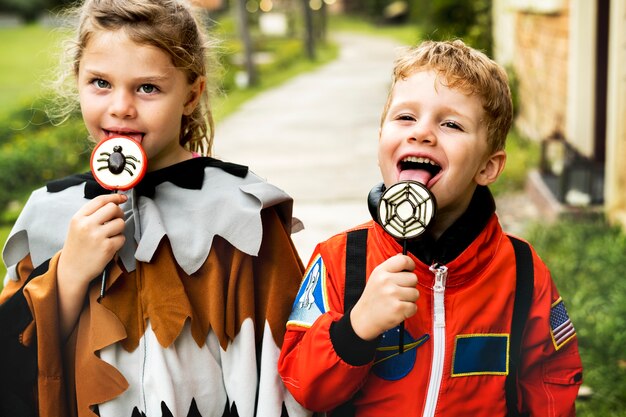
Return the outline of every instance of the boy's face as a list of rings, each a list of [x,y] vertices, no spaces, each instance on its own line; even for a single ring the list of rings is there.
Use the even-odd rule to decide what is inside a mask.
[[[384,182],[387,187],[401,180],[415,180],[427,186],[436,197],[438,206],[438,219],[442,216],[453,220],[459,217],[466,209],[477,185],[487,185],[496,180],[505,164],[505,151],[490,153],[487,141],[487,126],[482,120],[484,112],[480,99],[475,96],[469,96],[460,91],[443,86],[434,71],[420,71],[396,82],[392,94],[390,105],[380,130],[378,160]]]

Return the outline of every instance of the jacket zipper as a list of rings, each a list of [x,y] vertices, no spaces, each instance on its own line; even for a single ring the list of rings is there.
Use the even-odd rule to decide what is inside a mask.
[[[429,383],[423,417],[434,417],[442,379],[445,354],[445,310],[444,297],[448,268],[445,266],[434,263],[429,270],[435,274],[435,280],[433,288],[433,356]]]

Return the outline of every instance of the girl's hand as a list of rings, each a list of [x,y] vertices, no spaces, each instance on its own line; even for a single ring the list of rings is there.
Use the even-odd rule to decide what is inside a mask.
[[[100,274],[124,243],[124,214],[122,209],[119,205],[127,201],[127,196],[123,194],[110,194],[96,197],[84,205],[71,219],[66,239],[59,259],[57,272],[60,310],[63,336],[67,336],[73,327],[80,311],[90,281]]]
[[[350,313],[351,324],[356,334],[364,340],[373,340],[384,332],[400,324],[404,320],[413,316],[417,311],[417,301],[419,297],[419,292],[416,287],[418,282],[417,277],[413,272],[416,263],[408,256],[399,254],[383,262],[373,270],[368,280],[362,295]]]

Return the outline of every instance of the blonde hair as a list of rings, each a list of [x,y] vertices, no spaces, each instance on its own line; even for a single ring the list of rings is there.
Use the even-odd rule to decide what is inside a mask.
[[[200,77],[206,77],[208,86],[212,86],[206,74],[208,65],[217,66],[217,59],[214,58],[212,45],[205,35],[205,29],[189,5],[182,0],[85,0],[83,4],[69,12],[77,23],[76,38],[70,41],[65,53],[66,64],[62,66],[62,72],[59,76],[56,84],[57,90],[67,101],[60,106],[57,116],[66,117],[78,108],[78,100],[75,82],[84,50],[93,34],[99,31],[110,31],[123,30],[134,42],[156,47],[168,54],[174,66],[185,73],[188,81],[191,85]],[[209,88],[205,88],[199,103],[193,113],[182,118],[179,141],[182,146],[191,151],[206,155],[211,155],[214,132],[214,123],[209,101]]]
[[[416,47],[409,48],[406,52],[396,59],[393,71],[392,83],[382,116],[381,126],[386,117],[391,103],[394,86],[398,80],[405,79],[416,72],[432,70],[436,72],[441,82],[448,87],[456,89],[468,95],[475,95],[481,99],[485,113],[485,120],[488,131],[488,142],[492,152],[504,149],[507,135],[512,123],[513,113],[513,105],[507,75],[502,67],[483,53],[468,46],[461,40],[451,41],[425,41]]]

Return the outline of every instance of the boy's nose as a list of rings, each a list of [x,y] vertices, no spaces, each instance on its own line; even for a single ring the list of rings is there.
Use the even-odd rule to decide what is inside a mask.
[[[128,92],[119,90],[114,93],[111,104],[109,110],[110,114],[115,117],[124,119],[137,117],[137,113],[132,94]]]
[[[409,140],[421,143],[430,144],[435,144],[437,139],[436,138],[435,130],[432,123],[425,119],[421,119],[413,125],[413,126]]]

